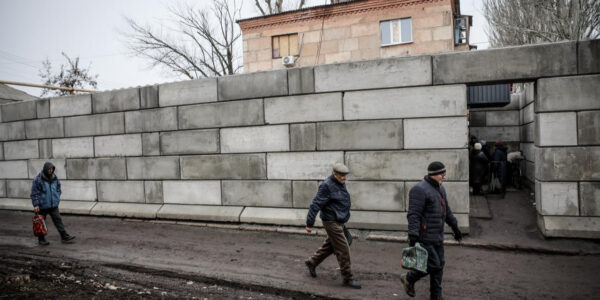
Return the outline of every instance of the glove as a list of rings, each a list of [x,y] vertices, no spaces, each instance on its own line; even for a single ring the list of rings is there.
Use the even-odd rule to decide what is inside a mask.
[[[454,237],[455,240],[460,242],[462,239],[462,234],[458,227],[456,226],[452,228]]]
[[[418,238],[414,236],[409,236],[409,247],[414,247],[417,242],[418,242]]]

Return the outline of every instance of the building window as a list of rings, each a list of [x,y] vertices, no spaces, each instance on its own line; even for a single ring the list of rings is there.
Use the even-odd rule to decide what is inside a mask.
[[[381,38],[381,45],[383,46],[399,44],[408,43],[412,42],[412,18],[403,18],[405,19],[400,19],[384,21],[380,22]]]
[[[298,33],[291,34],[272,37],[272,58],[280,58],[286,56],[293,56],[298,55]]]

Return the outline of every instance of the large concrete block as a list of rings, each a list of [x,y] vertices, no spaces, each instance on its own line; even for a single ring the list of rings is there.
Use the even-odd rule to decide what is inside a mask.
[[[31,212],[32,208],[32,204],[30,199],[23,199],[7,198],[3,198],[5,199],[0,199],[0,209],[7,210],[20,210],[24,211]]]
[[[145,201],[146,203],[161,204],[163,203],[163,192],[162,181],[144,181]]]
[[[92,110],[91,94],[84,94],[80,95],[61,97],[50,99],[50,116],[53,117],[69,116],[91,114]]]
[[[600,40],[596,39],[597,40],[582,41],[578,42],[578,74],[600,73]]]
[[[600,147],[556,147],[552,148],[536,148],[535,171],[535,177],[542,181],[571,181],[600,180]]]
[[[536,123],[535,121],[536,131],[535,144],[538,146],[566,146],[577,145],[577,114],[574,112],[566,112],[562,113],[541,113],[536,115]]]
[[[4,180],[0,180],[0,198],[2,198],[6,197],[6,181]]]
[[[50,104],[49,99],[42,99],[40,100],[36,100],[37,118],[41,119],[42,118],[49,118],[50,116]]]
[[[135,156],[142,156],[142,138],[141,134],[128,134],[126,135],[115,135],[94,137],[94,141],[95,157],[112,157]]]
[[[223,181],[223,205],[253,206],[270,207],[292,207],[292,187],[290,181],[237,181]]]
[[[575,41],[549,44],[513,47],[476,51],[442,54],[433,56],[433,85],[442,84],[515,80],[554,76],[572,75],[577,73],[577,54]],[[562,58],[556,61],[557,56]]]
[[[27,161],[23,160],[21,161],[0,161],[0,179],[7,179],[5,178],[14,179],[23,179],[28,178]]]
[[[600,109],[600,95],[598,92],[598,86],[600,86],[600,75],[587,75],[585,76],[580,76],[553,78],[547,78],[539,79],[538,82],[535,104],[535,112],[587,110],[596,110]]]
[[[94,148],[93,137],[84,137],[80,138],[52,139],[52,153],[53,157],[58,158],[75,158],[94,157]]]
[[[252,99],[254,100],[234,101],[235,102],[202,104],[190,106],[179,107],[179,129],[211,128],[237,126],[258,125],[264,124],[264,120],[263,103],[262,99]]]
[[[39,144],[37,140],[24,140],[26,141],[3,142],[4,154],[4,160],[13,160],[35,158],[39,158]]]
[[[62,192],[61,199],[66,200],[85,201],[92,202],[96,201],[97,197],[97,192],[96,181],[70,180],[61,180],[61,186]]]
[[[127,89],[114,90],[98,93],[94,93],[91,95],[92,99],[93,113],[103,113],[130,110],[135,110],[140,108],[140,97],[139,88],[129,88]]]
[[[31,194],[32,182],[31,180],[6,180],[6,193],[8,198],[22,198],[29,199]]]
[[[83,136],[120,134],[125,133],[125,129],[123,113],[111,113],[107,114],[103,114],[86,116],[82,116],[65,118],[64,123],[66,137]]]
[[[568,215],[575,216],[579,215],[578,194],[578,186],[577,182],[543,182],[537,181],[534,183],[540,187],[536,187],[536,191],[540,191],[534,195],[540,199],[536,199],[536,203],[540,203],[541,207],[539,210],[542,215]]]
[[[179,157],[166,157],[145,157],[127,158],[127,178],[139,180],[140,179],[180,179]]]
[[[0,142],[0,160],[4,160],[4,150],[3,143]]]
[[[26,133],[25,126],[23,121],[19,122],[0,123],[0,140],[5,141],[26,139]]]
[[[28,162],[28,170],[29,178],[32,179],[36,177],[43,169],[43,165],[47,162],[51,162],[55,167],[55,173],[58,178],[62,180],[66,178],[66,159],[29,159]]]
[[[96,204],[96,202],[80,201],[74,201],[68,200],[66,201],[61,201],[60,210],[61,213],[68,214],[73,214],[88,215],[90,214],[92,209]]]
[[[160,134],[160,150],[162,155],[181,154],[191,154],[214,153],[219,152],[219,131],[216,129],[211,129],[209,130],[191,130],[187,131],[165,132]]]
[[[345,161],[351,172],[351,180],[421,180],[426,173],[428,165],[433,161],[441,161],[446,167],[447,173],[446,180],[468,180],[468,152],[465,148],[464,150],[417,150],[395,151],[365,152],[347,152]]]
[[[536,163],[527,161],[525,165],[524,173],[526,178],[530,181],[533,182],[535,181],[535,164]]]
[[[461,148],[467,148],[469,130],[466,117],[451,117],[449,118],[431,118],[409,119],[404,119],[404,148],[408,149]]]
[[[326,94],[315,94],[298,96],[278,97],[265,99],[265,122],[269,124],[319,121],[342,120],[342,93],[328,93]]]
[[[98,201],[105,202],[122,202],[145,203],[144,185],[144,181],[98,181],[97,183]]]
[[[70,179],[81,179],[85,180],[90,179],[123,180],[127,179],[127,171],[125,158],[97,158],[95,159],[67,159],[67,177]]]
[[[578,141],[579,145],[600,145],[600,111],[586,111],[582,112],[578,112],[577,115],[578,137]]]
[[[485,140],[489,143],[494,144],[492,143],[499,140],[506,141],[520,141],[520,126],[511,126],[509,127],[469,127],[469,133],[476,136],[479,140]]]
[[[523,116],[522,120],[522,124],[527,124],[535,121],[535,117],[534,104],[530,104],[526,106],[521,111]]]
[[[600,216],[600,182],[580,182],[579,185],[580,206],[581,216]]]
[[[64,137],[63,118],[52,118],[50,119],[31,120],[25,122],[26,135],[28,139],[53,138]]]
[[[329,65],[322,65],[315,67],[314,71],[315,75],[315,91],[317,92],[367,89],[425,85],[430,85],[432,82],[432,68],[430,56],[419,56],[415,57],[409,57],[382,59],[367,61],[363,61]]]
[[[98,202],[91,210],[90,214],[93,215],[109,216],[122,217],[139,218],[156,219],[158,210],[163,206],[159,204],[150,204],[128,203],[100,202]]]
[[[352,150],[375,149],[402,149],[403,145],[403,124],[402,120],[379,120],[375,121],[354,121],[317,123],[317,150]]]
[[[344,120],[363,119],[378,119],[401,118],[426,117],[453,116],[462,116],[466,115],[467,106],[466,85],[450,85],[448,86],[420,87],[349,92],[344,94]]]
[[[519,110],[511,110],[509,111],[490,111],[486,112],[486,126],[515,126],[519,125]]]
[[[293,205],[294,208],[308,208],[312,202],[318,190],[319,185],[319,181],[292,181]]]
[[[385,230],[407,230],[408,226],[408,222],[406,216],[406,212],[387,212],[365,211],[353,211],[351,218],[347,224],[347,227],[351,228],[360,229]]]
[[[272,179],[311,180],[323,180],[331,174],[333,164],[344,161],[343,152],[304,152],[300,153],[267,153],[267,178]]]
[[[160,137],[158,132],[154,132],[156,133],[143,133],[142,136],[142,152],[144,156],[153,156],[160,155]]]
[[[50,139],[45,139],[43,140],[39,140],[39,157],[42,158],[49,158],[53,157],[52,154],[52,140]]]
[[[240,216],[240,222],[245,223],[272,224],[278,225],[299,226],[306,226],[306,221],[307,209],[281,208],[250,207],[245,207]],[[320,218],[316,219],[315,226],[322,227],[322,224]]]
[[[217,78],[206,78],[194,80],[169,83],[160,85],[159,88],[159,103],[160,107],[169,106],[191,104],[217,101]]]
[[[125,128],[127,133],[144,132],[162,131],[177,130],[177,107],[171,107],[167,108],[155,109],[136,111],[125,112]]]
[[[206,221],[215,222],[239,222],[239,217],[244,207],[226,206],[193,205],[164,204],[157,213],[158,218],[186,220]]]
[[[482,111],[471,111],[470,114],[469,126],[474,127],[483,127],[487,126],[486,123],[486,112]]]
[[[307,123],[305,124],[290,124],[290,151],[312,151],[316,150],[316,123]]]
[[[274,71],[252,73],[246,74],[220,77],[217,79],[218,83],[218,97],[219,101],[239,99],[248,99],[255,98],[279,96],[288,94],[288,79],[287,70],[272,70]]]
[[[158,86],[154,85],[153,86],[149,86],[141,87],[140,90],[140,108],[144,109],[151,108],[155,108],[159,106],[158,91]]]
[[[443,185],[446,191],[448,202],[454,214],[459,214],[463,213],[465,214],[469,213],[470,207],[470,203],[469,199],[470,195],[468,182],[453,182],[447,181],[443,183]],[[419,182],[413,181],[405,183],[405,202],[407,212],[409,208],[409,196],[410,190]]]
[[[520,127],[520,136],[521,142],[535,142],[536,132],[536,126],[535,122],[534,122],[526,124]]]
[[[246,127],[238,128],[231,128],[221,129],[220,134],[221,153],[237,153],[260,152],[269,152],[290,151],[289,125],[275,125],[273,126]]]
[[[180,204],[221,205],[221,183],[218,181],[164,181],[163,186],[164,204]]]
[[[578,217],[556,216],[538,216],[538,219],[541,219],[542,228],[541,229],[545,237],[556,237],[579,238],[596,239],[600,238],[600,218],[594,217]]]
[[[314,93],[315,89],[314,74],[314,67],[305,67],[303,68],[296,68],[288,69],[288,80],[289,88],[289,95]]]
[[[181,169],[182,179],[266,179],[266,159],[265,154],[227,154],[225,155],[212,155],[190,156],[181,157]]]
[[[520,150],[522,151],[523,155],[525,158],[525,160],[533,162],[535,161],[535,145],[532,143],[521,143],[520,146]]]
[[[349,180],[351,181],[347,181],[347,189],[350,194],[352,203],[352,210],[394,211],[406,211],[405,203],[404,182],[376,182],[372,181],[366,182]]]
[[[1,116],[2,122],[8,122],[22,120],[35,119],[37,115],[37,105],[36,107],[37,100],[30,100],[28,101],[16,102],[4,104],[0,106]]]

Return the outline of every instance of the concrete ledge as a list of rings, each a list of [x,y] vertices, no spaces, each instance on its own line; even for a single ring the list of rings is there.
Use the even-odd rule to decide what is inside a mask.
[[[17,210],[32,211],[33,213],[33,208],[32,203],[30,199],[5,198],[0,198],[0,209],[13,210]]]
[[[114,203],[98,202],[92,209],[90,214],[93,215],[114,216],[121,217],[148,218],[152,219],[156,218],[158,211],[162,205],[158,204],[145,204],[123,203]]]
[[[90,214],[92,209],[97,203],[98,202],[81,201],[77,201],[61,200],[59,207],[61,213],[74,214],[83,214],[88,215]]]
[[[281,225],[306,226],[306,218],[308,210],[306,209],[280,208],[249,207],[245,207],[240,217],[240,222],[247,223],[272,224]],[[323,227],[319,217],[316,218],[315,226]]]
[[[551,237],[585,238],[595,239],[600,238],[600,217],[573,217],[551,216],[544,216],[538,215],[538,225],[545,237]]]
[[[181,220],[215,221],[218,222],[239,222],[243,207],[241,206],[223,206],[191,205],[164,204],[157,213],[158,218],[174,219]]]

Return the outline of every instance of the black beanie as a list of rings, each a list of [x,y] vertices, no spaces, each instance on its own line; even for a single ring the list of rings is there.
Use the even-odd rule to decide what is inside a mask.
[[[446,170],[444,164],[438,161],[433,161],[435,162],[430,163],[428,167],[428,175],[432,176],[441,174],[446,173]]]

